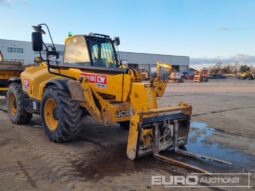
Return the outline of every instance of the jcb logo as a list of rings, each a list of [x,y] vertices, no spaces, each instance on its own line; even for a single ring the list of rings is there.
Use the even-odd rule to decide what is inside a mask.
[[[130,115],[130,111],[128,110],[124,111],[116,111],[116,117],[120,117],[129,116]]]

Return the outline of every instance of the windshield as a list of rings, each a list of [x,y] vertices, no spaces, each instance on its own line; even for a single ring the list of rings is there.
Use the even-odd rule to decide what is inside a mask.
[[[88,51],[86,43],[84,36],[76,36],[67,40],[65,44],[64,63],[65,64],[74,64],[84,66],[90,66],[90,60]]]
[[[166,80],[169,78],[170,72],[169,68],[161,67],[160,66],[160,71],[159,76],[160,74],[161,79]]]
[[[93,66],[102,67],[112,68],[116,68],[117,66],[117,59],[114,47],[111,41],[108,39],[100,38],[90,37],[87,39],[89,48],[91,52],[91,61]]]

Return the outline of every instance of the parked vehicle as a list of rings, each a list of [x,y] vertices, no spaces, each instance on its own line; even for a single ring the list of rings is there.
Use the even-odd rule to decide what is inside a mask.
[[[187,80],[193,80],[194,78],[194,72],[193,71],[189,71],[187,72],[183,72],[183,78]]]
[[[245,65],[243,66],[241,66],[240,69],[240,73],[238,73],[238,79],[241,79],[246,80],[244,79],[254,80],[255,78],[255,74],[251,71],[250,67],[249,67]]]
[[[208,82],[208,71],[207,70],[203,70],[199,72],[199,71],[196,72],[194,77],[194,81],[197,82]]]
[[[211,75],[207,78],[212,79],[225,79],[228,77],[221,75],[223,74],[213,74],[215,75]]]
[[[8,89],[8,83],[9,79],[19,77],[21,72],[24,70],[24,66],[19,62],[8,61],[4,61],[4,59],[3,55],[0,50],[0,96],[6,96],[6,93]]]
[[[173,72],[170,74],[170,78],[169,82],[173,82],[180,83],[184,82],[184,76],[182,72]]]

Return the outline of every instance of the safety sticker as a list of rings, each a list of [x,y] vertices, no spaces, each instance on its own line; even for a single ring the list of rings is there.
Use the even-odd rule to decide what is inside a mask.
[[[87,77],[89,82],[91,83],[95,83],[96,85],[96,87],[101,88],[107,88],[107,77],[106,75],[96,74],[86,73],[82,73],[82,77],[83,76]]]
[[[30,83],[29,79],[24,79],[23,82],[23,89],[27,90],[29,87]]]

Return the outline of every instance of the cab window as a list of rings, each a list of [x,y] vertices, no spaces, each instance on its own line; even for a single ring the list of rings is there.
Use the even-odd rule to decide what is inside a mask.
[[[115,51],[112,43],[110,40],[98,38],[89,38],[88,41],[89,47],[90,47],[92,63],[93,63],[93,66],[100,67],[114,68],[118,67],[117,64],[117,60]]]
[[[64,60],[64,64],[76,64],[84,66],[90,66],[90,60],[88,51],[86,43],[84,36],[78,36],[70,38],[66,41],[65,46]]]

